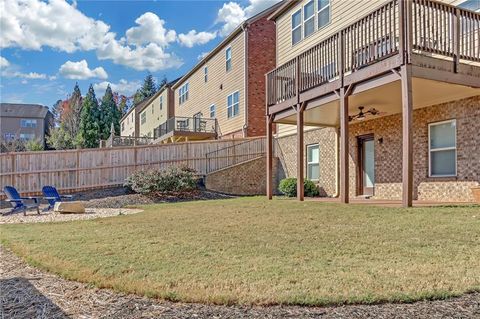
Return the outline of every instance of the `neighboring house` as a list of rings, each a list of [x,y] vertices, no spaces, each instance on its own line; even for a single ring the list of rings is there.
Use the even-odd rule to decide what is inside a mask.
[[[137,136],[136,133],[136,107],[132,106],[122,118],[121,117],[120,124],[121,136],[126,137],[133,137]]]
[[[53,120],[52,114],[46,106],[35,104],[0,103],[0,128],[1,138],[7,141],[16,139],[20,139],[25,141],[32,140],[38,140],[45,145],[45,135],[48,131]]]
[[[402,200],[403,206],[412,206],[412,199],[440,201],[473,201],[470,188],[480,184],[480,46],[480,2],[475,0],[459,1],[406,1],[402,0],[382,1],[303,0],[299,1],[285,1],[269,18],[276,23],[277,33],[276,67],[267,74],[267,175],[272,177],[273,128],[277,128],[275,152],[280,158],[287,176],[299,177],[298,182],[301,186],[305,177],[317,182],[324,196],[339,196],[342,202],[347,203],[351,197],[370,197],[388,200]],[[268,178],[267,192],[270,197],[273,190],[272,179]],[[303,187],[298,187],[298,199],[303,200]]]
[[[275,5],[251,18],[241,24],[173,86],[175,93],[175,118],[172,122],[173,129],[178,131],[165,135],[173,140],[220,138],[233,138],[265,135],[265,84],[264,79],[265,73],[275,67],[275,24],[266,18],[279,6]]]
[[[151,97],[144,103],[142,103],[142,107],[138,109],[139,119],[139,137],[158,137],[155,131],[159,126],[170,118],[174,116],[174,93],[171,87],[179,80],[177,79],[163,86]]]

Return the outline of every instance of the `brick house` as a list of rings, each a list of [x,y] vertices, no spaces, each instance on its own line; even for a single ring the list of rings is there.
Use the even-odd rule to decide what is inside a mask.
[[[260,136],[265,135],[265,73],[275,67],[275,23],[267,18],[279,5],[276,5],[248,19],[241,24],[179,80],[173,85],[175,104],[175,116],[169,119],[162,127],[161,139],[165,141],[177,141]]]
[[[402,200],[403,206],[411,206],[413,200],[472,201],[473,197],[470,188],[480,184],[480,45],[480,6],[478,1],[452,0],[433,1],[405,0],[351,2],[335,0],[305,0],[301,1],[285,1],[269,18],[276,22],[277,36],[276,67],[267,74],[267,193],[270,198],[273,191],[272,174],[272,158],[274,153],[280,157],[285,175],[298,177],[298,184],[303,186],[303,179],[308,178],[317,182],[323,196],[340,197],[341,202],[348,203],[351,197],[368,197],[390,200]],[[298,187],[298,200],[303,200],[303,187]],[[274,126],[277,130],[275,144],[273,137]]]

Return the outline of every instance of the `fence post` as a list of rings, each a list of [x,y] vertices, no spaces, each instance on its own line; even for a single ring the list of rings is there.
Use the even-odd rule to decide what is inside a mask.
[[[16,163],[16,157],[14,153],[12,153],[11,156],[11,166],[12,170],[11,179],[11,185],[15,187],[16,187],[15,182]]]
[[[133,151],[134,149],[134,172],[138,171],[137,170],[137,147],[134,146]]]
[[[453,25],[453,49],[454,53],[453,57],[454,67],[454,72],[457,73],[458,71],[459,62],[460,58],[460,10],[459,8],[455,8],[453,18],[454,18]]]
[[[77,188],[80,184],[80,151],[77,147],[76,152],[76,182]]]

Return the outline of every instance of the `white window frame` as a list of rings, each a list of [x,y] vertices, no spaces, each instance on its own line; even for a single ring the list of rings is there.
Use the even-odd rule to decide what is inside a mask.
[[[189,82],[186,82],[185,84],[180,87],[179,92],[179,105],[180,105],[188,101],[189,93]]]
[[[163,96],[160,96],[159,101],[160,110],[164,109],[163,108]]]
[[[205,66],[204,69],[204,82],[207,83],[208,81],[208,66]]]
[[[328,5],[327,5],[323,8],[319,8],[319,4],[320,0],[315,0],[316,2],[316,6],[317,10],[316,13],[317,21],[316,26],[316,30],[320,30],[324,28],[330,24],[332,19],[331,10],[331,0],[328,0]],[[321,12],[325,10],[328,10],[329,12],[329,18],[328,22],[324,25],[320,27],[319,25],[320,21],[319,17]]]
[[[303,39],[304,39],[314,34],[317,29],[315,22],[316,11],[315,2],[317,0],[311,0],[305,4],[302,8],[302,12],[301,16],[302,22],[301,21],[302,27],[302,37],[299,42]],[[313,11],[312,16],[307,19],[305,19],[305,7],[312,2],[313,4]],[[311,34],[307,35],[305,33],[306,29],[305,26],[308,21],[312,20],[313,18],[313,30]]]
[[[239,115],[240,113],[239,105],[240,101],[240,98],[239,91],[236,91],[227,96],[227,117],[228,119],[233,118]],[[234,98],[235,94],[238,94],[238,102],[234,103]],[[228,100],[231,95],[232,99],[232,105],[230,105],[228,104]],[[238,112],[236,114],[235,111],[235,105],[239,106],[237,108]],[[229,113],[229,109],[231,109],[231,116]]]
[[[23,141],[27,141],[34,140],[36,137],[34,133],[20,133],[19,135],[19,139]]]
[[[320,146],[317,142],[316,144],[310,144],[306,146],[306,175],[307,179],[311,180],[312,181],[319,181],[320,177]],[[318,158],[319,159],[318,162],[309,162],[308,159],[309,150],[314,147],[317,148],[319,153]],[[319,170],[319,174],[318,178],[314,179],[307,175],[309,175],[309,166],[312,165],[318,165]]]
[[[37,119],[21,119],[21,127],[24,128],[36,128],[37,126]]]
[[[215,118],[216,116],[216,108],[215,104],[212,104],[209,109],[210,111],[210,118]],[[227,99],[227,103],[228,105],[228,101]]]
[[[299,43],[303,40],[303,12],[302,14],[303,8],[301,8],[291,14],[290,18],[291,36],[291,40],[292,46],[293,46]],[[298,13],[299,11],[300,13],[300,20],[301,20],[298,26],[294,28],[293,27],[293,16]],[[299,27],[300,29],[300,35],[301,33],[300,39],[296,42],[294,44],[293,40],[294,42],[293,32],[297,30]]]
[[[231,47],[227,47],[225,51],[225,62],[226,72],[229,72],[232,68],[232,51]],[[228,52],[230,52],[230,56],[228,56]]]
[[[141,125],[145,124],[147,119],[146,120],[147,116],[146,111],[142,112],[140,116],[141,120]]]
[[[447,120],[438,122],[429,123],[428,126],[428,161],[429,173],[429,177],[435,178],[440,177],[456,177],[458,169],[457,166],[458,159],[457,158],[457,126],[456,119],[449,119],[451,120]],[[443,124],[447,124],[445,123],[454,123],[455,125],[455,146],[453,147],[447,147],[441,148],[431,149],[431,127]],[[440,175],[432,175],[432,169],[431,156],[432,152],[442,151],[446,151],[449,150],[454,150],[455,152],[455,172],[452,176],[452,174]]]

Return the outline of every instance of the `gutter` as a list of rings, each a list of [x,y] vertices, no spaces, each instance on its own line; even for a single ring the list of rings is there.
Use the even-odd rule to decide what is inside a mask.
[[[248,24],[242,24],[241,28],[242,28],[244,35],[244,49],[245,53],[244,64],[244,115],[243,136],[244,138],[247,137],[248,119],[248,61],[249,57],[248,52]]]

